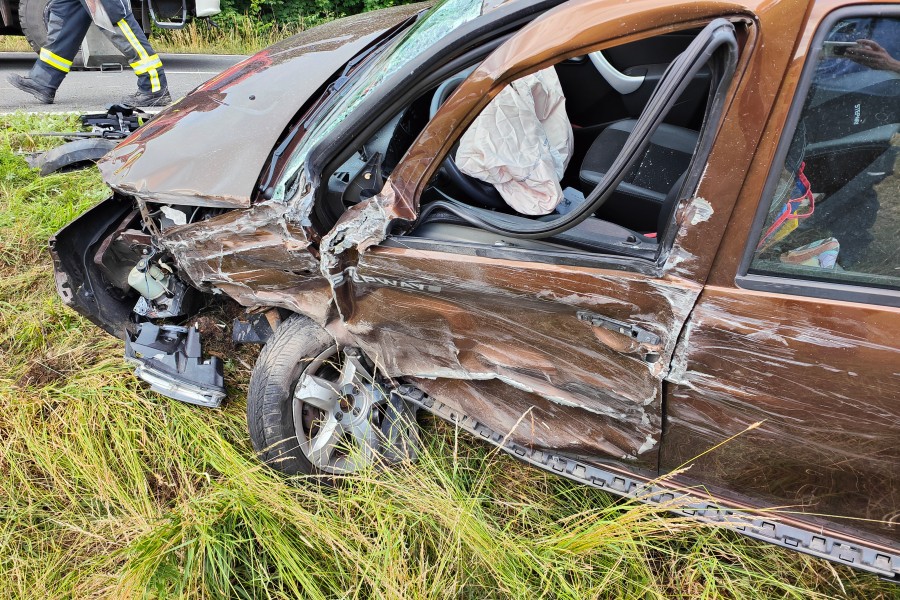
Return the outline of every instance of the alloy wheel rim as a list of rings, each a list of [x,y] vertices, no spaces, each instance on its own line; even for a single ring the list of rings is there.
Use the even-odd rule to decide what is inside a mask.
[[[302,372],[293,393],[293,411],[295,432],[302,452],[318,471],[333,474],[349,474],[360,470],[374,463],[381,444],[379,436],[380,407],[387,398],[364,363],[361,354],[352,347],[339,352],[334,346],[314,358]]]

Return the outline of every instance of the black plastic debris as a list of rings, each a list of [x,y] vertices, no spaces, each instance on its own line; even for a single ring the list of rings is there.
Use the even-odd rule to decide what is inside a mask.
[[[125,332],[125,359],[136,366],[135,375],[151,385],[151,389],[165,396],[185,402],[206,407],[218,407],[225,396],[224,380],[221,360],[216,356],[203,361],[202,356],[200,337],[198,329],[167,325],[159,326],[146,322],[138,325],[136,333]]]
[[[270,310],[263,313],[257,313],[250,315],[245,321],[238,318],[234,319],[232,329],[232,339],[234,344],[265,344],[272,335],[277,327],[281,322],[281,316],[278,310]]]
[[[37,134],[44,136],[65,138],[68,142],[49,151],[29,156],[27,160],[30,166],[40,169],[42,177],[57,172],[66,172],[91,167],[116,145],[150,120],[152,116],[140,109],[121,105],[113,105],[108,108],[106,113],[96,113],[81,115],[80,120],[85,131]]]

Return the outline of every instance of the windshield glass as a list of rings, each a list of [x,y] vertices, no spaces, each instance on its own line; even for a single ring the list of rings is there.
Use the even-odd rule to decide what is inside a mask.
[[[413,25],[388,49],[355,74],[331,100],[328,107],[320,112],[320,116],[310,125],[309,130],[292,153],[286,170],[275,187],[273,199],[280,202],[294,194],[299,172],[313,147],[323,139],[353,111],[357,108],[364,98],[421,53],[458,27],[479,16],[482,11],[482,0],[443,0]]]

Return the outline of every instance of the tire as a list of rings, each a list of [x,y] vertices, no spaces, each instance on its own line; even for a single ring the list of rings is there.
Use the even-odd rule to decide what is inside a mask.
[[[315,472],[314,467],[300,449],[294,426],[292,399],[295,387],[310,357],[315,357],[334,345],[334,340],[326,331],[307,318],[298,315],[294,315],[280,324],[261,352],[252,372],[250,380],[247,403],[248,428],[253,447],[260,459],[269,466],[288,475],[311,474]]]
[[[48,36],[49,0],[19,0],[18,18],[23,34],[35,53],[39,54],[41,49],[46,43]],[[80,49],[73,61],[73,66],[82,66]],[[141,26],[145,31],[149,30],[148,25],[141,11]]]
[[[324,475],[323,482],[332,483],[334,475],[347,475],[378,464],[387,464],[414,459],[420,445],[414,410],[394,390],[391,383],[378,375],[374,365],[357,348],[338,348],[329,333],[305,317],[295,314],[280,325],[263,349],[251,375],[247,407],[248,425],[252,444],[261,460],[270,466],[289,475],[307,474]]]
[[[48,35],[47,20],[49,0],[20,0],[19,5],[19,18],[21,27],[24,35],[35,53],[40,53],[41,48],[45,45]]]

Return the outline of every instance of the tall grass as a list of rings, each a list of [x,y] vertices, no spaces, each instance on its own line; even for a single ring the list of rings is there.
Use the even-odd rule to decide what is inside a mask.
[[[180,30],[155,30],[151,41],[156,52],[175,53],[240,54],[252,54],[274,43],[328,20],[327,18],[312,16],[288,23],[269,23],[264,25],[246,15],[230,15],[228,19],[219,19],[222,25],[216,26],[205,20],[193,20]]]
[[[156,51],[166,53],[210,54],[252,54],[276,42],[333,18],[328,16],[314,15],[289,22],[263,24],[247,15],[232,15],[225,18],[215,18],[220,23],[217,27],[207,20],[192,20],[184,28],[177,30],[163,30],[154,28],[150,36],[150,41]],[[30,52],[33,50],[23,36],[0,35],[0,52]]]
[[[32,49],[24,37],[8,35],[0,35],[0,52],[32,52]]]
[[[38,178],[15,153],[56,142],[27,135],[28,130],[73,127],[71,117],[0,116],[0,598],[883,598],[900,598],[897,587],[859,573],[672,516],[655,507],[624,501],[531,468],[440,422],[426,425],[420,461],[347,479],[335,489],[321,487],[315,479],[286,480],[256,462],[247,440],[243,403],[251,358],[226,353],[230,399],[221,411],[192,407],[154,395],[137,381],[122,361],[122,344],[64,307],[55,295],[46,238],[106,193],[94,171]]]

